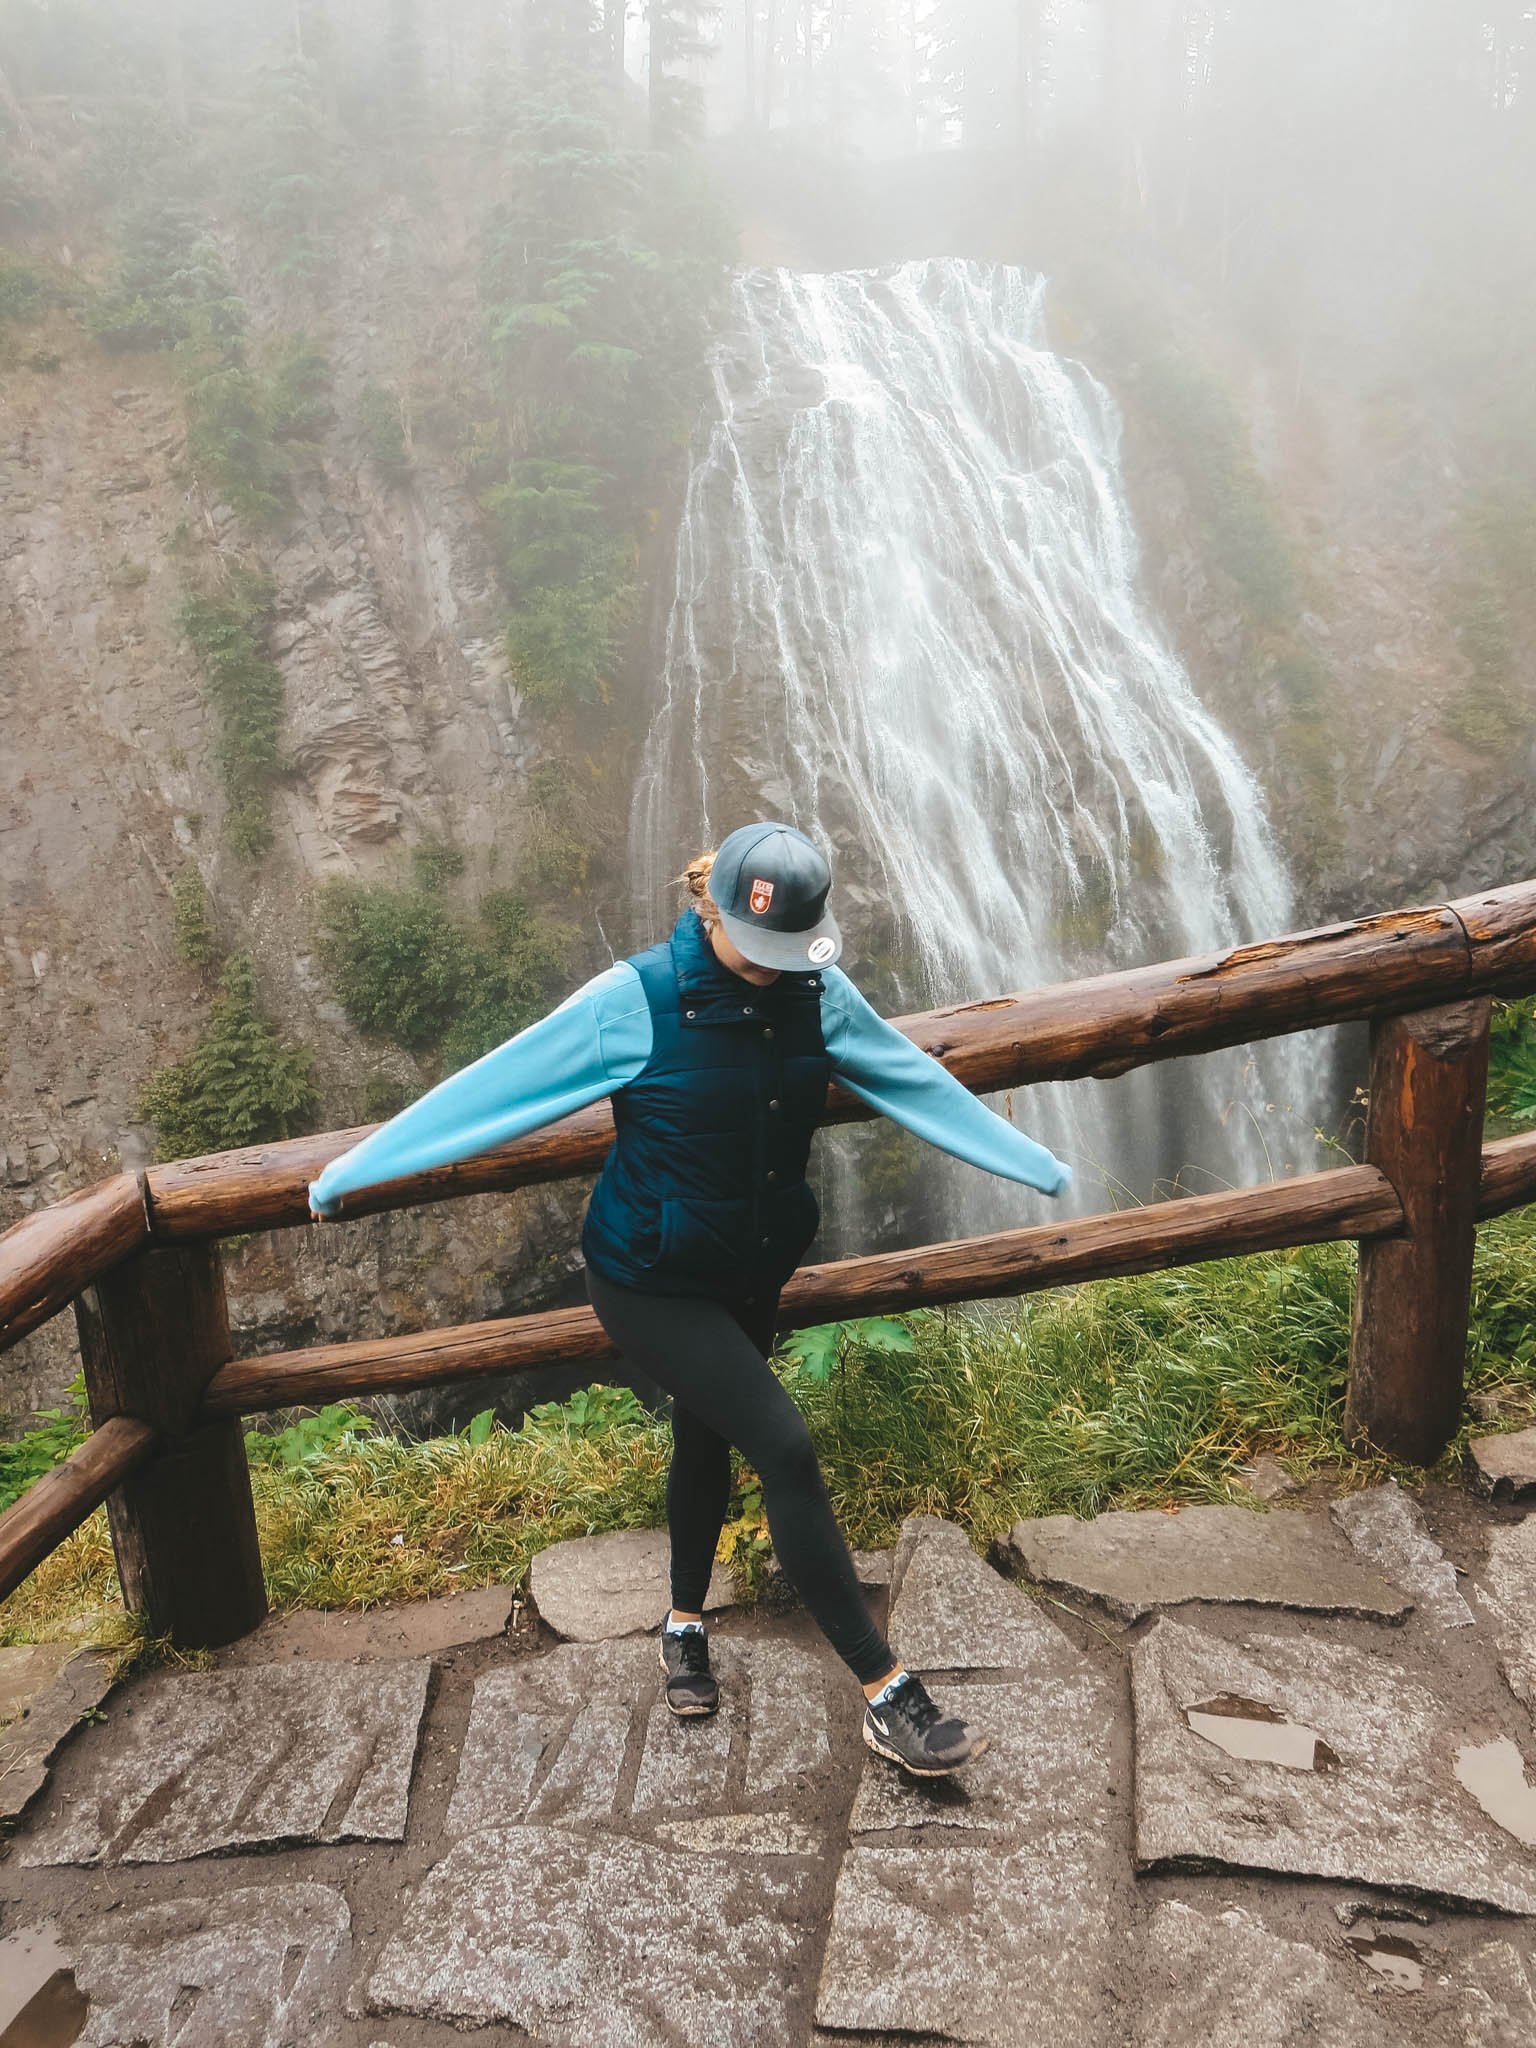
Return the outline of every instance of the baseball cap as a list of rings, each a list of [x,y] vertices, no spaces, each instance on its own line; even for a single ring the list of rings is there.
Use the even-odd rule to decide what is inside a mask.
[[[824,906],[831,883],[830,865],[818,847],[797,828],[774,822],[761,822],[737,828],[720,843],[707,884],[726,934],[745,958],[762,967],[804,972],[831,965],[841,952],[842,940],[838,925]]]

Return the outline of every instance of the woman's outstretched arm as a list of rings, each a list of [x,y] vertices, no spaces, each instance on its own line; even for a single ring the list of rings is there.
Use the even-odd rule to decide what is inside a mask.
[[[1071,1185],[1072,1169],[979,1100],[939,1062],[881,1017],[842,971],[834,966],[823,971],[822,1028],[837,1080],[872,1107],[947,1152],[992,1173],[1024,1183],[1047,1195],[1060,1195]]]
[[[644,1065],[651,1048],[651,1024],[645,994],[635,970],[622,960],[584,984],[549,1014],[444,1081],[327,1166],[309,1189],[312,1211],[328,1218],[340,1214],[347,1196],[388,1181],[471,1157],[572,1113],[631,1081]]]

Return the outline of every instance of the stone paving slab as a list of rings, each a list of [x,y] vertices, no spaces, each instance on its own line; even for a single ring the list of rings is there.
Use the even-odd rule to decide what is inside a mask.
[[[923,1781],[881,1762],[871,1762],[863,1772],[848,1825],[851,1835],[928,1826],[981,1831],[1006,1843],[1026,1827],[1049,1825],[1058,1809],[1076,1806],[1086,1775],[1108,1788],[1107,1744],[1102,1740],[1113,1719],[1114,1703],[1102,1678],[1086,1670],[1068,1676],[1028,1672],[1003,1683],[948,1683],[938,1691],[941,1706],[989,1732],[990,1748],[955,1777]]]
[[[495,1586],[371,1609],[361,1613],[294,1610],[270,1614],[253,1632],[217,1654],[220,1668],[261,1664],[291,1657],[329,1661],[366,1657],[372,1659],[427,1657],[505,1633],[514,1599],[510,1587]]]
[[[1401,2035],[1382,2037],[1385,2014],[1366,1983],[1362,1966],[1344,1957],[1331,1959],[1308,1944],[1275,1936],[1241,1908],[1209,1914],[1172,1901],[1157,1908],[1143,1934],[1142,1976],[1147,1988],[1138,2015],[1137,2048],[1166,2048],[1170,2042],[1197,2041],[1205,2048],[1292,2048],[1293,2043],[1316,2042],[1320,2048],[1397,2048]]]
[[[711,1658],[722,1683],[722,1709],[709,1720],[678,1720],[660,1700],[662,1680],[655,1640],[623,1640],[561,1647],[542,1658],[492,1671],[477,1681],[448,1820],[449,1834],[472,1832],[492,1810],[507,1822],[525,1819],[623,1825],[668,1811],[704,1812],[730,1804],[732,1759],[743,1752],[741,1796],[750,1801],[779,1800],[830,1766],[823,1664],[789,1643],[714,1641]],[[638,1766],[632,1792],[624,1797],[625,1768],[638,1742]]]
[[[530,1585],[534,1604],[547,1625],[566,1640],[589,1642],[657,1629],[670,1609],[670,1542],[666,1531],[622,1531],[564,1541],[550,1546],[533,1556]],[[707,1611],[735,1606],[737,1598],[729,1570],[715,1566],[705,1601]]]
[[[256,1844],[402,1839],[430,1665],[426,1661],[380,1665],[304,1664],[155,1678],[112,1712],[108,1726],[94,1731],[90,1790],[55,1802],[22,1853],[26,1865],[168,1862]]]
[[[1002,2048],[1049,2041],[1053,2048],[1099,2047],[1110,2010],[1129,1900],[1128,1814],[1122,1817],[1111,1780],[1115,1690],[1035,1603],[977,1559],[962,1531],[929,1518],[906,1525],[896,1561],[893,1634],[908,1662],[999,1671],[1001,1682],[957,1681],[936,1686],[939,1699],[990,1727],[993,1746],[958,1778],[923,1786],[876,1758],[867,1761],[849,1825],[857,1838],[840,1868],[817,2002],[817,2025],[871,2039],[930,2035]],[[985,1838],[956,1841],[960,1829]],[[889,1830],[878,1847],[866,1838]]]
[[[688,1854],[608,1836],[593,1838],[553,1828],[485,1829],[458,1842],[416,1888],[366,1985],[369,2012],[413,2014],[458,2025],[497,2023],[521,2026],[540,2041],[582,2048],[758,2048],[797,2037],[786,2012],[815,1943],[812,1873],[782,1858]]]
[[[124,2044],[182,2048],[318,2048],[335,2039],[351,1966],[351,1919],[342,1894],[326,1884],[280,1882],[125,1911],[106,1920],[107,1938],[82,1944],[75,1957],[75,1982],[91,2002],[80,2048],[124,2048]]]
[[[0,1649],[0,1742],[0,1820],[18,1816],[46,1783],[50,1759],[67,1736],[104,1700],[112,1688],[114,1659],[104,1651],[49,1644]]]
[[[1512,1691],[1536,1716],[1536,1514],[1518,1523],[1497,1528],[1491,1532],[1480,1598],[1493,1620],[1499,1661]]]
[[[1265,1511],[1233,1506],[1190,1506],[1173,1515],[1157,1511],[1111,1511],[1086,1522],[1066,1514],[1014,1523],[1005,1548],[1032,1580],[1099,1599],[1118,1618],[1132,1622],[1160,1608],[1196,1602],[1238,1603],[1398,1620],[1413,1603],[1376,1570],[1362,1563],[1340,1531],[1322,1514],[1298,1509]]]
[[[1102,1833],[1091,1826],[1058,1826],[1009,1850],[965,1846],[853,1847],[842,1862],[816,2009],[817,2023],[826,2029],[932,2033],[989,2048],[1102,2048],[1120,1941],[1114,1921],[1113,1878],[1105,1862]]]
[[[1434,1931],[1400,1923],[1376,1929],[1399,1943],[1407,1936],[1418,1960],[1381,1955],[1379,1973],[1337,1933],[1314,1944],[1277,1935],[1241,1907],[1206,1913],[1179,1901],[1159,1905],[1144,1930],[1138,1977],[1144,1987],[1137,2018],[1137,2048],[1168,2048],[1169,2043],[1199,2044],[1199,2048],[1288,2048],[1307,2041],[1325,2048],[1517,2048],[1536,2040],[1536,1998],[1528,1965],[1510,1940],[1492,1941],[1460,1956],[1449,1955]]]
[[[1131,1652],[1136,1751],[1135,1800],[1137,1861],[1143,1869],[1183,1864],[1327,1877],[1476,1903],[1513,1913],[1536,1914],[1536,1855],[1491,1821],[1454,1775],[1456,1751],[1469,1739],[1452,1708],[1391,1659],[1313,1636],[1253,1636],[1239,1646],[1164,1617]],[[1225,1694],[1258,1701],[1322,1736],[1338,1759],[1338,1768],[1312,1771],[1234,1757],[1186,1724],[1184,1710]]]
[[[935,1517],[912,1517],[904,1524],[893,1567],[893,1599],[888,1631],[896,1655],[917,1671],[1024,1669],[1041,1657],[1054,1658],[1063,1639],[1035,1599],[996,1572],[974,1551],[963,1529]]]
[[[1419,1612],[1439,1628],[1458,1628],[1475,1625],[1475,1617],[1459,1590],[1456,1570],[1430,1535],[1419,1506],[1393,1481],[1342,1497],[1331,1504],[1332,1516],[1358,1554],[1411,1596]]]
[[[1474,1439],[1468,1447],[1472,1468],[1481,1489],[1493,1498],[1521,1500],[1536,1495],[1536,1426],[1527,1429]]]

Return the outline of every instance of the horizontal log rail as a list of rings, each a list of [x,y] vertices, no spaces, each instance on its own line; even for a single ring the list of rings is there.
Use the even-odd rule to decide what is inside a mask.
[[[23,1218],[0,1238],[0,1351],[49,1319],[88,1286],[148,1241],[150,1233],[143,1186],[138,1176],[124,1173],[67,1197],[51,1207]]]
[[[1479,1147],[1490,998],[1536,991],[1536,881],[1466,899],[896,1021],[974,1092],[1088,1076],[1111,1077],[1141,1065],[1320,1026],[1370,1021],[1372,1087],[1366,1163],[1270,1184],[802,1269],[781,1297],[783,1327],[1026,1291],[1314,1242],[1355,1238],[1362,1248],[1351,1355],[1350,1433],[1401,1455],[1435,1455],[1458,1408],[1472,1224],[1536,1199],[1536,1133]],[[589,1310],[561,1310],[400,1337],[231,1361],[217,1237],[306,1221],[308,1182],[372,1126],[117,1175],[0,1234],[0,1349],[77,1300],[97,1429],[84,1445],[0,1518],[0,1598],[107,1497],[127,1597],[185,1642],[219,1641],[217,1616],[241,1630],[262,1605],[249,1486],[235,1420],[241,1414],[611,1356],[611,1345]],[[393,1183],[348,1203],[348,1216],[571,1177],[597,1169],[613,1139],[606,1103],[475,1160]],[[834,1089],[824,1122],[870,1115],[857,1099]],[[1415,1312],[1402,1318],[1361,1304],[1405,1299]],[[194,1525],[217,1533],[212,1547],[188,1537]]]
[[[1507,996],[1536,989],[1536,882],[1443,906],[1374,917],[1270,941],[897,1019],[898,1026],[976,1092],[1084,1077],[1111,1078],[1139,1066],[1302,1030],[1401,1013],[1492,988]],[[154,1238],[162,1244],[307,1223],[307,1188],[323,1167],[377,1127],[367,1126],[151,1168],[146,1185]],[[348,1217],[595,1173],[612,1143],[612,1117],[606,1102],[468,1161],[397,1180],[347,1200]],[[829,1124],[868,1119],[874,1112],[845,1090],[832,1089],[824,1121]]]
[[[65,1461],[41,1477],[0,1518],[0,1600],[10,1593],[137,1468],[146,1462],[158,1444],[158,1434],[146,1423],[127,1417],[115,1417],[98,1426]]]

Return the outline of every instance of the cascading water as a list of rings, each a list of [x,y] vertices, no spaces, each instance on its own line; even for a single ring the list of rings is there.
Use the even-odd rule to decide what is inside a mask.
[[[923,1009],[1288,930],[1292,898],[1255,782],[1147,614],[1137,588],[1138,551],[1118,473],[1119,414],[1104,387],[1045,343],[1044,280],[1017,269],[935,259],[870,273],[742,272],[713,368],[718,412],[692,468],[679,536],[662,697],[638,779],[630,850],[649,935],[665,927],[666,881],[691,851],[754,815],[784,816],[833,850],[849,972],[888,1007]],[[1181,1174],[1186,1187],[1249,1181],[1311,1160],[1310,1074],[1293,1041],[1015,1097],[1018,1122],[1077,1165],[1074,1207],[1087,1210]],[[1039,1198],[928,1153],[922,1179],[928,1208],[949,1235],[1040,1217]],[[888,1205],[866,1199],[868,1157],[849,1131],[822,1155],[828,1250],[869,1242]]]

